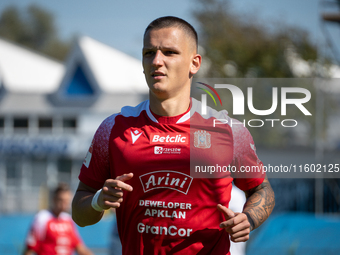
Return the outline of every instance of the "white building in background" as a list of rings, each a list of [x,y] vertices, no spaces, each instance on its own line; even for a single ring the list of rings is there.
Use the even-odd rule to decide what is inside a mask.
[[[70,183],[74,190],[77,186],[80,167],[90,144],[95,131],[103,119],[116,112],[124,105],[135,105],[147,98],[148,90],[143,73],[142,65],[140,61],[88,37],[81,37],[76,42],[65,65],[0,38],[0,202],[0,213],[20,211],[25,212],[34,212],[41,207],[45,207],[48,196],[46,191],[61,181]]]

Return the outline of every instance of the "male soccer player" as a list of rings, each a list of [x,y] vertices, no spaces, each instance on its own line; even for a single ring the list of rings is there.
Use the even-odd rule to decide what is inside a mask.
[[[70,208],[71,196],[71,192],[67,184],[60,183],[54,192],[53,197],[53,202],[51,210],[42,210],[36,215],[28,235],[26,242],[26,249],[24,253],[26,255],[36,254],[39,255],[72,255],[75,250],[80,255],[92,255],[92,253],[83,243],[79,235],[75,225],[70,216],[66,211]]]
[[[193,178],[190,174],[190,160],[210,165],[235,166],[238,170],[245,166],[262,166],[262,162],[257,158],[251,134],[241,125],[217,125],[216,130],[212,128],[212,121],[219,117],[228,118],[226,111],[218,112],[210,108],[206,116],[200,115],[201,103],[190,98],[191,78],[200,69],[201,57],[197,52],[197,34],[193,27],[184,20],[174,17],[162,17],[151,22],[144,32],[143,65],[146,80],[149,87],[149,99],[135,107],[123,107],[121,112],[108,117],[98,128],[79,174],[80,183],[73,201],[73,219],[81,226],[94,224],[100,220],[105,209],[116,208],[118,229],[124,254],[229,254],[230,239],[235,242],[242,242],[248,240],[250,231],[261,225],[269,216],[274,206],[274,194],[267,179],[262,174],[248,178],[237,173],[229,173],[228,178]],[[243,212],[234,212],[228,208],[232,183],[245,191],[247,199]]]

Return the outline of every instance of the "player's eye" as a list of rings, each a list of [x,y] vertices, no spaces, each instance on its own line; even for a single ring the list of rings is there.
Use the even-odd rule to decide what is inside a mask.
[[[169,55],[178,54],[176,52],[168,50],[169,51],[165,51],[166,56],[167,55]]]
[[[154,54],[154,52],[152,51],[145,51],[143,54],[143,56],[150,56]]]

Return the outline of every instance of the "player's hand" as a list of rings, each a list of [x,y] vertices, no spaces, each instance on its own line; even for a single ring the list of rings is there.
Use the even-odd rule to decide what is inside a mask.
[[[219,204],[220,205],[217,205],[218,210],[222,212],[224,215],[226,221],[220,223],[220,227],[225,229],[230,235],[231,239],[231,241],[236,242],[244,242],[248,240],[249,238],[250,228],[250,224],[246,215],[247,214],[241,213],[237,213],[226,207]]]
[[[123,190],[131,192],[133,190],[132,186],[129,185],[125,183],[125,182],[129,180],[133,177],[133,173],[128,173],[130,174],[124,174],[120,176],[119,176],[115,179],[107,179],[98,198],[98,205],[104,209],[114,208],[118,208],[123,201]]]

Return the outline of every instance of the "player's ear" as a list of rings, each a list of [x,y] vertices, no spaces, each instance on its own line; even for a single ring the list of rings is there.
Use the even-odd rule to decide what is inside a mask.
[[[190,71],[190,77],[191,77],[198,72],[199,68],[200,68],[202,59],[201,55],[197,54],[195,54],[192,59]]]

